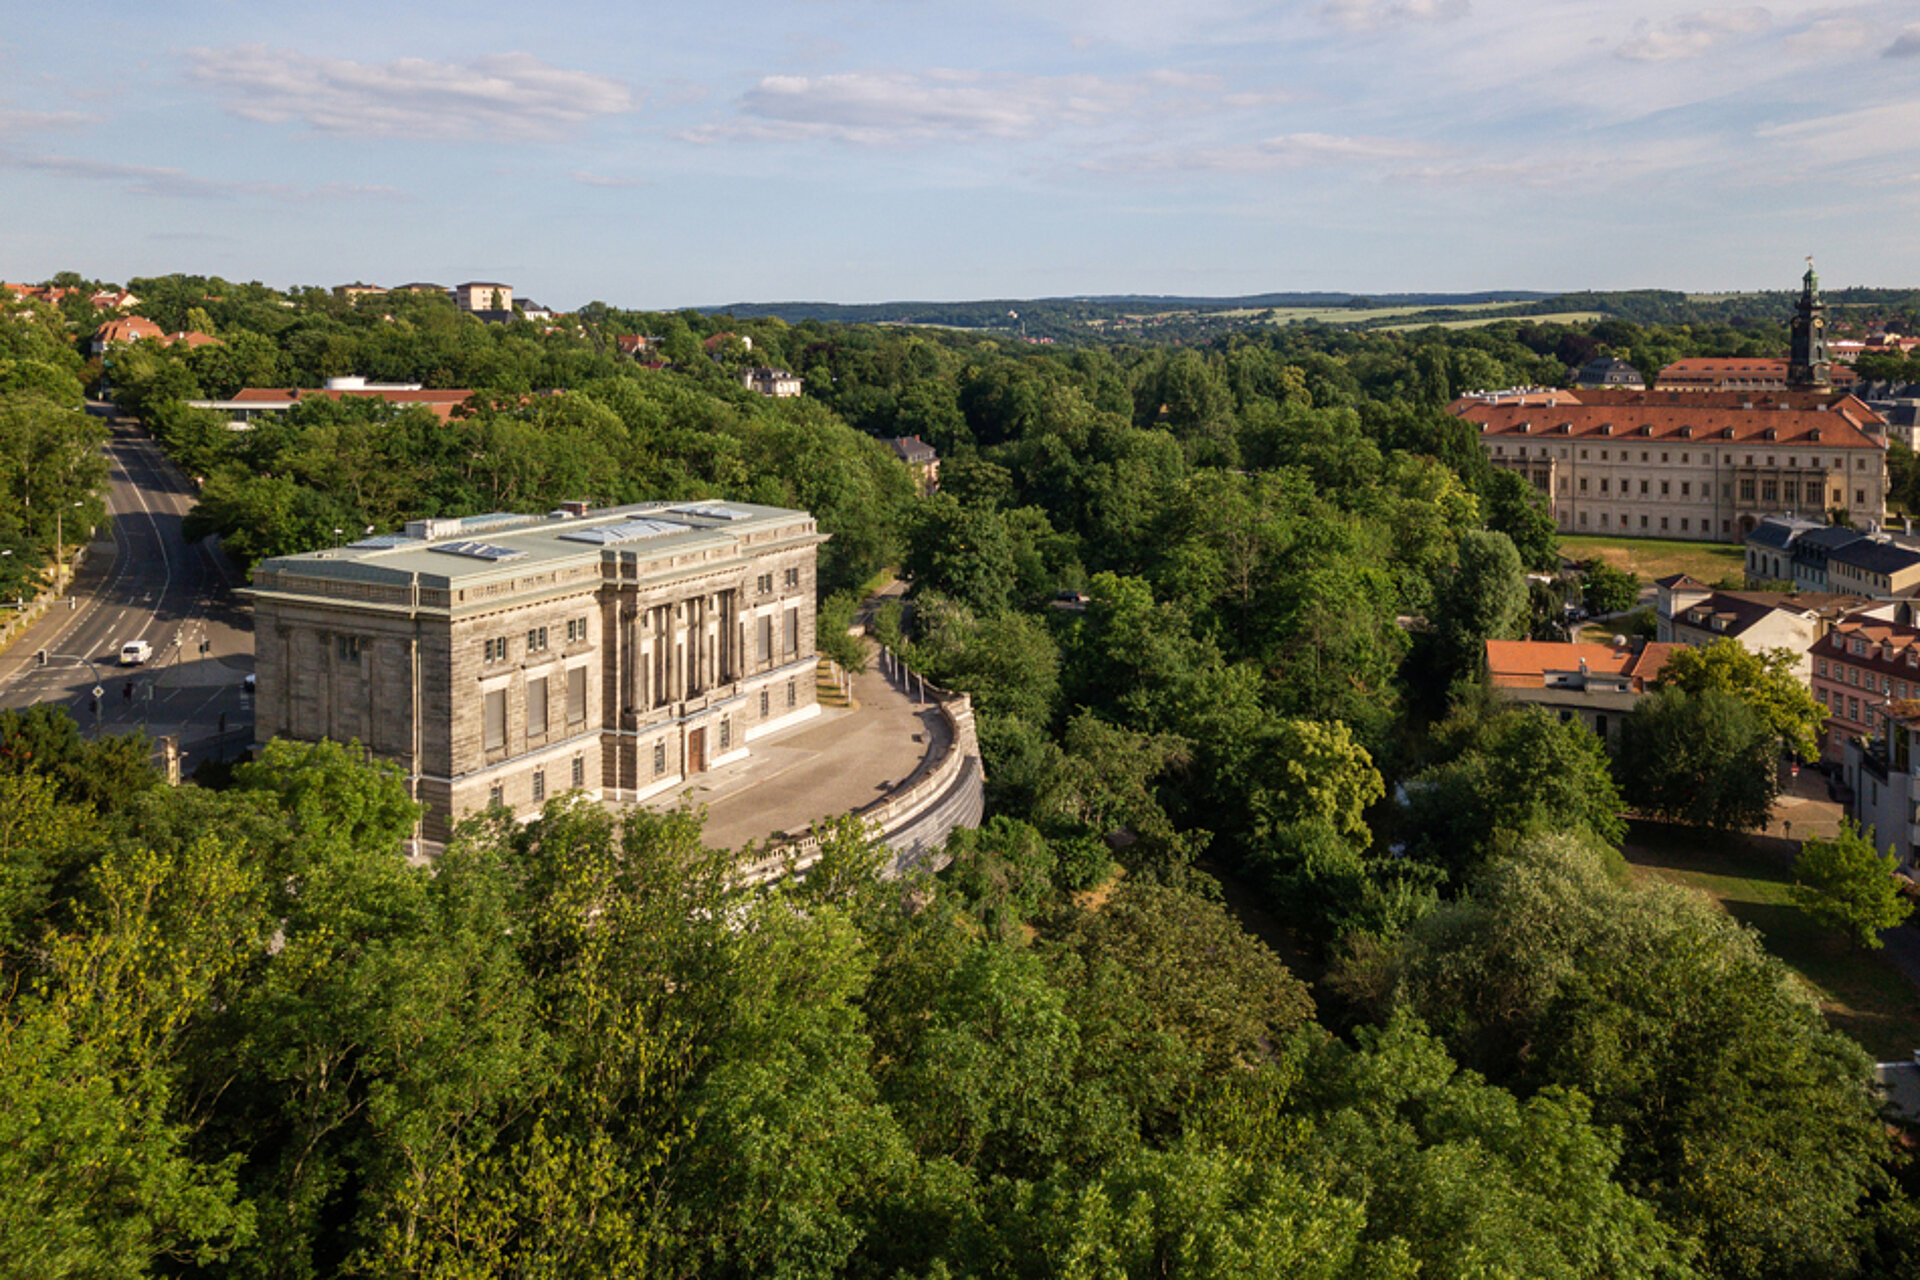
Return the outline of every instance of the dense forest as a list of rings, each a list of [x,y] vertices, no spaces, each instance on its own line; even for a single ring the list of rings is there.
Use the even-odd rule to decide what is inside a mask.
[[[281,744],[204,786],[157,786],[135,742],[89,743],[59,714],[0,715],[0,1234],[19,1275],[482,1276],[1907,1277],[1920,1271],[1920,1181],[1866,1086],[1869,1061],[1747,929],[1695,894],[1633,882],[1618,852],[1631,776],[1580,726],[1497,701],[1480,683],[1482,644],[1558,614],[1524,576],[1560,563],[1552,523],[1518,477],[1492,470],[1447,401],[1471,389],[1552,382],[1601,351],[1644,364],[1773,344],[1768,325],[1508,322],[1477,329],[1355,332],[1314,325],[1234,333],[1204,345],[1041,347],[937,330],[595,309],[555,327],[480,324],[435,297],[360,300],[174,276],[129,282],[157,324],[213,334],[220,346],[127,348],[86,367],[76,353],[93,317],[34,309],[0,324],[14,355],[7,403],[70,409],[72,388],[29,364],[108,387],[204,485],[192,525],[244,562],[427,514],[720,496],[811,508],[823,527],[823,646],[877,574],[902,570],[913,596],[876,625],[919,669],[975,696],[991,815],[938,875],[882,883],[856,830],[836,829],[807,877],[742,889],[691,813],[612,817],[563,797],[532,825],[480,818],[428,869],[399,854],[414,819],[403,781],[350,746]],[[475,391],[452,421],[364,402],[309,402],[243,433],[184,401],[350,373]],[[1722,680],[1703,662],[1693,696],[1751,743],[1797,732],[1765,671]],[[941,451],[940,492],[922,497],[879,437],[918,434]],[[807,394],[778,402],[741,389],[733,370],[752,362],[801,372]],[[664,368],[623,360],[614,336],[656,335]]]

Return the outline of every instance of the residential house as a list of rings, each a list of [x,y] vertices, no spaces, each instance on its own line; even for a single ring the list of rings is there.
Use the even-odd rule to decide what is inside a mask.
[[[361,297],[384,296],[389,292],[385,287],[357,283],[347,285],[335,286],[332,291],[336,296],[351,302]]]
[[[89,296],[89,304],[99,311],[122,311],[138,305],[141,299],[126,290],[101,290]]]
[[[762,366],[742,370],[739,375],[743,386],[764,396],[779,398],[795,397],[802,394],[803,382],[801,377],[786,370]]]
[[[461,310],[473,313],[490,312],[511,312],[513,305],[513,292],[511,286],[502,283],[474,281],[456,286],[453,292],[456,306]]]
[[[1841,777],[1850,791],[1849,814],[1878,851],[1894,853],[1900,870],[1914,876],[1919,871],[1914,852],[1920,839],[1920,781],[1914,770],[1920,763],[1920,701],[1894,699],[1882,708],[1882,732],[1874,736],[1850,736],[1841,743]]]
[[[916,436],[888,438],[885,442],[913,474],[917,490],[924,495],[938,491],[939,455],[933,447]]]
[[[636,360],[644,360],[652,355],[657,349],[661,340],[655,336],[635,334],[614,335],[616,349],[620,354]]]
[[[1732,638],[1757,655],[1784,648],[1797,655],[1796,670],[1804,681],[1812,668],[1809,652],[1839,619],[1859,610],[1863,602],[1855,596],[1833,593],[1718,591],[1682,574],[1657,581],[1657,639],[1664,643],[1703,646],[1721,638]]]
[[[1832,551],[1828,558],[1828,584],[1831,591],[1846,592],[1877,600],[1909,595],[1920,585],[1920,552],[1897,544],[1885,536],[1859,538]]]
[[[1905,609],[1906,620],[1859,615],[1837,621],[1832,630],[1813,647],[1810,685],[1815,697],[1830,712],[1822,753],[1827,760],[1841,761],[1847,738],[1883,734],[1889,706],[1920,697],[1920,629],[1910,625],[1911,609]]]
[[[1635,704],[1652,686],[1676,646],[1640,640],[1621,644],[1604,644],[1491,640],[1484,643],[1490,682],[1506,700],[1545,707],[1564,723],[1577,720],[1610,744],[1617,742],[1620,726]]]
[[[103,355],[112,347],[143,340],[166,341],[168,336],[153,322],[137,315],[112,319],[101,324],[95,332],[91,341],[91,350],[94,355]]]

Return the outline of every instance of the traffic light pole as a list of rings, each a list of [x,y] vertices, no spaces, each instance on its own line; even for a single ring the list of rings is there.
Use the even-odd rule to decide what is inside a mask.
[[[95,682],[91,690],[91,704],[94,720],[95,737],[99,736],[101,717],[101,700],[105,693],[101,676],[93,660],[83,655],[60,654],[41,649],[36,654],[36,665],[42,667],[49,665],[50,660],[56,659],[66,662],[86,665],[93,677]]]

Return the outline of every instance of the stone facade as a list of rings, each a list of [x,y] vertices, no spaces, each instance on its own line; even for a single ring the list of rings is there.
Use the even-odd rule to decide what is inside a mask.
[[[256,738],[360,740],[376,757],[398,763],[428,810],[421,836],[441,843],[459,818],[497,803],[526,818],[548,799],[574,789],[603,800],[633,802],[683,784],[694,774],[746,755],[754,738],[819,713],[814,686],[815,564],[822,536],[808,513],[734,503],[656,503],[604,511],[414,522],[405,534],[372,538],[354,546],[264,561],[255,572]]]

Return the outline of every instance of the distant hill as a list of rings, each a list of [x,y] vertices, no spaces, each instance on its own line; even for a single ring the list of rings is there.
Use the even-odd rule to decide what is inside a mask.
[[[747,302],[695,308],[704,313],[775,317],[791,323],[812,319],[840,323],[950,324],[962,327],[1004,327],[1010,311],[1030,319],[1037,315],[1107,311],[1122,315],[1180,310],[1217,313],[1250,310],[1347,308],[1367,310],[1383,307],[1449,308],[1482,305],[1488,303],[1541,301],[1556,295],[1540,292],[1498,290],[1463,294],[1417,293],[1395,294],[1362,294],[1339,292],[1292,292],[1226,297],[1204,297],[1169,295],[1086,295],[1028,299],[1005,298],[967,301],[899,301],[853,304],[796,301],[767,303]]]

